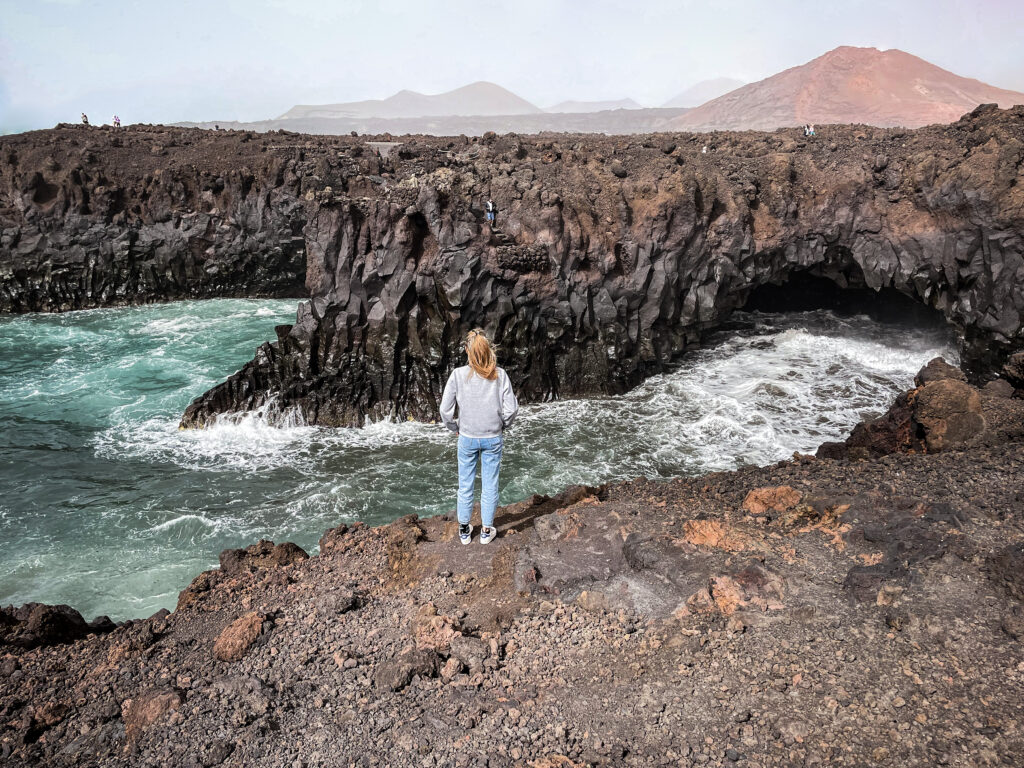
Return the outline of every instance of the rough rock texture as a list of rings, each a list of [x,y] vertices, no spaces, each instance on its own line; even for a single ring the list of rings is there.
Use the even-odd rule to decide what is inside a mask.
[[[238,661],[242,659],[260,636],[263,623],[263,617],[253,611],[240,617],[227,626],[216,639],[213,649],[214,656],[218,659],[224,661]]]
[[[0,139],[0,312],[54,311],[214,296],[302,296],[305,269],[304,210],[295,193],[296,178],[288,169],[288,159],[271,154],[238,153],[199,132],[141,128],[129,130],[65,126],[54,130],[17,135]]]
[[[134,698],[125,700],[122,705],[122,718],[124,722],[126,739],[133,740],[137,738],[149,727],[179,708],[184,698],[180,692],[172,689],[156,689],[140,694]]]
[[[1024,350],[1011,355],[1002,369],[1002,373],[1010,383],[1017,388],[1024,389]]]
[[[771,488],[761,488],[750,491],[742,504],[744,510],[754,515],[761,515],[769,512],[782,513],[796,506],[801,501],[801,494],[793,488],[786,486]]]
[[[105,616],[98,617],[91,622],[86,622],[78,611],[67,605],[48,605],[36,603],[28,603],[17,608],[9,606],[0,609],[0,647],[7,645],[33,648],[38,646],[69,643],[93,633],[104,633],[115,629],[117,625]]]
[[[211,574],[185,607],[62,646],[0,649],[0,763],[6,765],[122,768],[217,766],[489,766],[493,768],[552,766],[894,766],[1019,766],[1024,735],[1024,400],[980,394],[987,428],[970,444],[936,453],[896,454],[860,461],[796,458],[769,466],[656,483],[641,480],[600,487],[577,487],[503,507],[495,518],[500,536],[488,546],[459,544],[453,515],[332,529],[319,556]],[[274,615],[274,626],[238,660],[224,663],[210,653],[225,629],[244,614]]]
[[[964,373],[936,357],[915,376],[916,388],[900,395],[890,409],[879,418],[858,424],[844,443],[825,443],[818,450],[818,456],[824,458],[856,458],[875,457],[896,452],[938,452],[967,445],[984,434],[986,423],[979,390],[966,383]],[[1002,379],[1004,387],[986,387],[989,395],[996,397],[1006,397],[1009,384]]]
[[[219,558],[220,568],[226,575],[234,576],[244,572],[258,569],[291,564],[307,558],[308,554],[294,543],[288,542],[276,545],[272,541],[262,540],[244,549],[231,549],[223,551]]]
[[[190,295],[282,294],[294,289],[303,272],[310,301],[300,306],[295,325],[277,328],[278,341],[260,347],[253,362],[189,406],[183,424],[195,427],[222,413],[258,407],[270,400],[320,425],[358,425],[366,416],[435,419],[441,385],[459,358],[462,333],[477,324],[491,332],[502,346],[502,359],[524,401],[556,396],[622,392],[665,366],[746,300],[755,288],[809,272],[847,286],[896,290],[940,311],[965,334],[964,359],[974,374],[995,370],[1022,343],[1024,195],[1024,108],[1010,110],[980,109],[951,125],[909,131],[826,125],[810,143],[797,130],[699,135],[440,138],[406,136],[383,157],[365,139],[139,127],[118,132],[68,127],[0,139],[0,312],[80,307]],[[497,227],[486,225],[482,206],[490,198],[499,205]]]
[[[809,144],[792,133],[722,135],[705,156],[698,149],[706,139],[681,135],[667,156],[661,142],[623,139],[541,142],[510,136],[454,150],[442,160],[430,143],[417,141],[380,183],[339,186],[312,196],[307,227],[307,283],[314,300],[301,306],[295,326],[278,328],[278,342],[262,346],[253,362],[188,407],[182,424],[199,427],[217,413],[255,408],[274,396],[279,408],[296,408],[308,421],[328,425],[360,424],[365,416],[434,419],[445,375],[460,362],[459,341],[467,328],[482,325],[498,339],[504,364],[523,399],[622,391],[663,367],[744,302],[754,288],[802,272],[828,277],[844,287],[893,288],[943,312],[965,334],[965,359],[975,372],[988,370],[1021,341],[1024,270],[1024,187],[1018,184],[1024,158],[1024,109],[1005,112],[982,110],[951,127],[910,132],[830,128]],[[484,224],[481,209],[488,198],[499,206],[498,230]]]
[[[917,392],[913,416],[923,435],[925,447],[928,451],[936,452],[963,444],[982,432],[985,425],[978,391],[965,383],[949,379],[923,385]]]

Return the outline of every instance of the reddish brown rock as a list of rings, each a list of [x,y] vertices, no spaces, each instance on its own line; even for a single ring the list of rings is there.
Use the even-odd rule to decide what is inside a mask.
[[[966,377],[962,370],[949,364],[942,357],[937,357],[928,362],[915,376],[915,386],[920,387],[931,382],[945,380],[949,379],[961,382],[967,382]]]
[[[417,648],[428,648],[439,651],[447,651],[450,643],[459,633],[457,622],[449,616],[439,615],[435,605],[431,602],[421,607],[412,625],[412,632]]]
[[[349,528],[346,524],[342,524],[325,532],[318,543],[321,556],[343,551],[346,549],[350,540],[349,533]]]
[[[790,510],[800,502],[802,495],[790,486],[778,486],[753,489],[747,495],[742,505],[743,510],[755,515],[762,515],[770,511],[780,513]]]
[[[225,628],[217,638],[213,647],[214,656],[219,660],[232,662],[241,660],[260,636],[264,619],[258,614],[253,612],[244,615],[237,619]]]
[[[941,358],[936,358],[921,370],[916,377],[918,387],[900,395],[884,416],[858,424],[844,443],[824,443],[817,452],[818,458],[849,459],[867,459],[899,452],[924,452],[935,453],[963,446],[983,433],[986,427],[978,390],[965,382],[963,373],[945,363]]]
[[[926,384],[917,391],[913,414],[914,419],[923,431],[925,448],[931,453],[959,447],[982,432],[985,427],[985,420],[982,413],[980,397],[976,389],[963,382],[947,378]]]
[[[387,558],[392,577],[399,581],[406,581],[414,577],[412,566],[416,556],[416,545],[425,535],[423,529],[417,523],[418,515],[412,514],[404,517],[391,526],[388,533]]]
[[[276,545],[272,541],[262,540],[244,549],[232,549],[224,550],[220,555],[220,568],[225,575],[234,576],[260,569],[279,567],[292,564],[308,558],[308,554],[294,543],[288,542]]]
[[[689,597],[686,602],[686,609],[682,613],[702,613],[716,611],[726,616],[730,616],[738,610],[750,607],[763,611],[781,609],[784,589],[782,578],[766,569],[759,562],[752,562],[739,571],[712,577],[706,588],[700,590]]]
[[[179,611],[195,604],[216,585],[222,576],[222,572],[218,570],[211,570],[200,573],[179,595],[175,610]]]
[[[137,739],[143,731],[164,718],[171,712],[179,709],[184,699],[183,695],[178,691],[172,688],[150,690],[130,699],[125,700],[122,705],[122,716],[125,726],[125,734],[129,741]]]
[[[680,541],[695,546],[715,548],[733,552],[744,550],[751,546],[751,541],[748,536],[732,528],[728,524],[714,520],[691,520],[684,523],[684,536]]]

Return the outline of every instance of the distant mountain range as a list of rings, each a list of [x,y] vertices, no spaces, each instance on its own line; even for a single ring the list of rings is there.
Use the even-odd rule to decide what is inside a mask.
[[[1000,89],[947,71],[903,51],[841,46],[807,63],[750,84],[727,77],[698,82],[658,108],[646,108],[630,98],[605,101],[566,100],[544,110],[497,84],[481,81],[434,96],[405,90],[385,99],[318,105],[296,105],[276,119],[245,123],[229,122],[178,123],[190,126],[235,128],[261,131],[279,129],[325,134],[350,133],[482,134],[487,131],[531,133],[550,132],[643,133],[659,131],[762,130],[805,124],[852,123],[909,127],[952,122],[982,103],[994,102],[1004,107],[1024,103],[1024,93]]]
[[[643,109],[642,105],[630,98],[618,99],[620,100],[602,101],[563,101],[544,110],[549,113],[589,113],[620,109]]]
[[[720,96],[744,85],[744,81],[724,77],[699,82],[666,102],[662,107],[671,108],[693,108]]]
[[[628,98],[604,101],[584,101],[570,100],[542,109],[497,84],[483,81],[436,95],[428,95],[408,90],[403,90],[385,99],[381,99],[319,105],[296,105],[280,116],[277,120],[322,119],[364,120],[369,119],[403,119],[433,117],[473,117],[552,114],[585,114],[620,109],[644,109],[636,100]]]
[[[447,92],[434,95],[427,95],[408,90],[403,90],[386,99],[322,105],[296,105],[277,119],[282,120],[305,118],[328,118],[349,119],[372,118],[403,118],[441,116],[491,116],[542,113],[541,109],[504,88],[493,83],[481,81]]]
[[[918,127],[929,124],[953,122],[982,103],[998,103],[1002,108],[1024,103],[1024,93],[1000,89],[975,80],[959,76],[903,51],[842,46],[803,65],[786,70],[763,80],[740,87],[705,103],[672,120],[669,125],[672,130],[692,131],[753,129],[764,130],[804,124],[861,123],[884,127]]]

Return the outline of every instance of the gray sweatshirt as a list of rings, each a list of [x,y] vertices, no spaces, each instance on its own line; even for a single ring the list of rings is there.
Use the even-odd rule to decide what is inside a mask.
[[[445,387],[440,408],[440,414],[444,425],[454,432],[470,438],[486,438],[499,436],[514,420],[518,412],[518,403],[507,375],[503,368],[498,368],[496,379],[489,380],[476,375],[468,365],[455,369],[450,376]],[[454,416],[457,404],[459,412],[458,419]]]

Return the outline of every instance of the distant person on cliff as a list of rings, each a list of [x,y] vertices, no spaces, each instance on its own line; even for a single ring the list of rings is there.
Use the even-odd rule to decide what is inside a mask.
[[[488,200],[485,207],[487,222],[493,227],[496,222],[496,214],[497,210],[495,205],[492,200]]]
[[[506,372],[498,366],[494,348],[481,329],[475,329],[466,336],[465,348],[469,364],[455,369],[450,376],[443,392],[440,413],[444,425],[458,435],[458,471],[459,483],[457,503],[460,542],[465,545],[472,541],[471,516],[478,459],[481,467],[481,544],[487,544],[498,534],[493,524],[498,498],[498,481],[503,448],[503,431],[512,424],[518,412],[518,403]]]
[[[89,124],[89,120],[87,115],[83,112],[81,115],[81,118],[82,124],[88,126]]]
[[[121,127],[121,123],[120,118],[116,115],[114,115],[112,119],[113,126],[116,128],[120,128]]]

